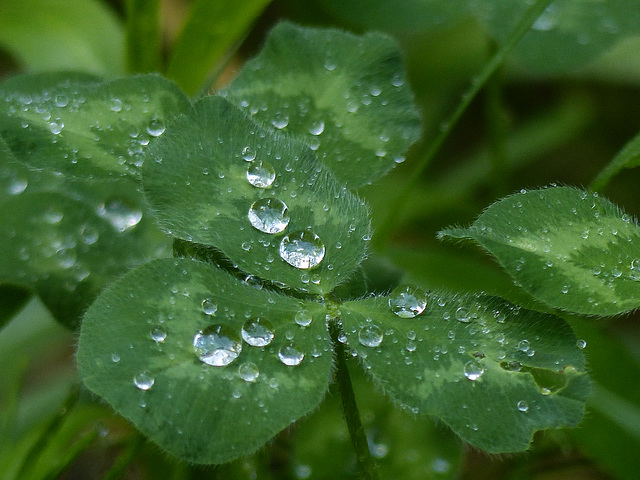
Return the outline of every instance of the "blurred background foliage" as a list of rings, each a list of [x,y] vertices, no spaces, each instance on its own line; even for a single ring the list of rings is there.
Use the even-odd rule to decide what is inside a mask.
[[[308,25],[337,27],[358,33],[374,29],[392,34],[403,47],[411,84],[423,117],[423,135],[402,164],[382,180],[358,191],[371,204],[377,246],[365,266],[373,290],[385,292],[403,277],[429,288],[488,292],[540,310],[486,255],[476,249],[438,243],[435,232],[449,225],[470,223],[488,204],[513,191],[556,183],[586,187],[640,129],[640,12],[634,0],[607,2],[559,0],[552,3],[468,108],[434,159],[421,171],[419,186],[407,192],[407,179],[423,162],[426,152],[469,87],[521,16],[528,2],[461,0],[350,0],[191,0],[3,0],[0,4],[0,74],[3,78],[21,72],[73,70],[111,78],[134,72],[161,71],[191,95],[212,93],[229,83],[247,58],[258,52],[267,31],[282,18]],[[169,458],[78,386],[74,363],[75,335],[56,323],[40,301],[21,288],[2,286],[0,319],[7,324],[0,333],[0,477],[7,479],[182,478],[268,479],[357,478],[354,457],[334,391],[318,411],[283,432],[254,456],[221,466],[196,468]],[[531,450],[519,455],[489,456],[462,445],[443,425],[399,411],[353,369],[357,395],[381,478],[408,479],[556,479],[636,479],[640,468],[640,332],[636,313],[609,319],[567,317],[578,337],[587,340],[586,352],[595,384],[584,421],[578,429],[538,433]],[[601,192],[634,216],[640,215],[640,172],[636,168],[614,178]],[[393,212],[394,198],[405,196],[404,206]]]

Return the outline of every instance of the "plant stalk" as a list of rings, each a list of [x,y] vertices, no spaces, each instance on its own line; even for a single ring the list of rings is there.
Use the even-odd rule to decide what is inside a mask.
[[[440,132],[415,167],[399,196],[393,202],[379,230],[384,233],[374,238],[375,246],[380,249],[385,246],[388,241],[390,232],[400,216],[396,213],[401,211],[409,199],[411,193],[419,182],[425,169],[432,161],[457,123],[474,99],[501,65],[511,51],[528,31],[537,19],[553,0],[537,0],[527,10],[501,47],[496,52],[477,77],[475,77],[467,91],[462,96],[461,101],[444,125]]]
[[[337,369],[336,376],[341,398],[344,415],[355,452],[360,475],[363,480],[378,480],[378,476],[374,460],[370,452],[366,435],[362,423],[356,401],[351,380],[346,361],[345,347],[339,340],[341,328],[337,321],[329,321],[329,327],[336,358]]]

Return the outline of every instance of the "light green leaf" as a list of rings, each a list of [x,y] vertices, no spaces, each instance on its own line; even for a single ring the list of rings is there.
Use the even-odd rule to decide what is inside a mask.
[[[165,126],[177,115],[189,107],[189,101],[173,83],[155,75],[137,76],[101,83],[93,77],[61,74],[34,74],[14,77],[0,85],[0,132],[16,157],[33,167],[47,169],[73,176],[94,178],[113,177],[137,174],[142,163],[143,153],[149,144],[164,131]]]
[[[479,448],[492,453],[521,451],[527,448],[535,430],[576,425],[582,417],[590,382],[584,372],[584,358],[569,327],[560,318],[522,309],[494,297],[478,296],[455,296],[448,294],[429,294],[425,311],[414,318],[402,318],[391,312],[387,298],[374,298],[345,303],[341,307],[343,325],[351,348],[355,350],[365,369],[376,383],[407,411],[438,416],[466,441]]]
[[[54,2],[47,0],[3,0],[0,4],[0,44],[10,52],[25,69],[32,71],[55,70],[74,70],[101,75],[113,76],[124,73],[124,29],[114,13],[102,2],[94,0],[58,0]]]
[[[330,167],[338,177],[351,188],[359,187],[380,178],[398,162],[403,162],[405,151],[418,139],[420,132],[420,116],[416,110],[404,71],[398,46],[391,38],[379,33],[371,33],[360,37],[336,30],[304,28],[282,22],[272,30],[261,53],[247,64],[223,95],[249,113],[258,121],[298,136],[316,151],[320,160]]]
[[[468,229],[454,228],[441,231],[439,237],[467,238],[473,239],[494,255],[514,280],[531,295],[542,302],[554,307],[577,313],[596,315],[612,315],[632,310],[640,306],[640,229],[634,220],[609,201],[595,194],[569,187],[559,187],[522,192],[505,198],[488,207]]]
[[[328,293],[340,282],[346,279],[363,259],[370,233],[366,205],[339,184],[325,166],[317,162],[312,152],[303,144],[278,132],[263,128],[254,123],[239,110],[221,97],[209,96],[197,102],[190,113],[179,118],[151,148],[143,170],[143,184],[148,199],[161,226],[175,237],[218,248],[244,272],[314,293]],[[305,232],[306,237],[319,236],[318,251],[309,251],[308,259],[321,262],[314,268],[312,260],[299,268],[285,261],[281,251],[288,240],[296,239],[296,232]],[[272,169],[275,176],[269,188],[259,188],[248,182],[247,171],[259,166],[261,161],[264,172]],[[274,214],[264,225],[256,220],[263,215],[258,207],[263,203],[267,204],[265,212]],[[288,209],[289,224],[281,214],[282,201]],[[250,221],[250,210],[257,213],[257,217]]]
[[[623,147],[623,148],[603,170],[599,174],[592,184],[592,189],[597,190],[604,188],[608,184],[612,177],[619,173],[622,170],[628,168],[634,168],[640,166],[640,134],[638,134]]]
[[[89,389],[101,396],[140,430],[173,455],[197,463],[222,463],[254,451],[278,432],[318,406],[328,387],[332,359],[323,305],[282,296],[276,293],[251,287],[204,263],[185,259],[165,259],[152,262],[132,271],[109,287],[88,310],[82,325],[77,356],[80,375]],[[221,337],[227,335],[234,353],[227,349],[228,356],[212,354],[212,358],[218,358],[222,366],[208,365],[200,361],[194,347],[194,335],[215,325],[222,326]],[[271,323],[272,340],[266,346],[253,346],[242,340],[242,325],[254,318],[260,318]],[[295,316],[304,309],[313,321],[306,328],[296,324]],[[293,346],[304,358],[294,356],[287,346]],[[139,377],[145,371],[147,378]]]
[[[225,56],[234,44],[240,41],[247,33],[251,25],[271,0],[245,0],[239,2],[235,0],[196,0],[193,5],[188,19],[172,51],[167,70],[167,76],[176,82],[185,91],[191,95],[195,95],[203,88],[214,67],[219,67]]]
[[[162,57],[161,4],[161,0],[126,0],[126,34],[127,68],[130,73],[138,72],[143,73],[160,71],[162,67]]]

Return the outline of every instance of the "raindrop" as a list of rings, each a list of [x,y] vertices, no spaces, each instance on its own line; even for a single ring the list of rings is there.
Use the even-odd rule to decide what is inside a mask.
[[[271,119],[271,123],[275,128],[279,129],[283,129],[288,126],[289,122],[289,117],[280,113],[278,113],[275,118]]]
[[[133,382],[136,387],[141,390],[146,391],[152,388],[156,380],[151,376],[150,372],[145,370],[133,378]]]
[[[325,128],[325,124],[324,121],[317,121],[312,124],[309,129],[309,133],[316,136],[321,134],[323,133]]]
[[[529,408],[528,404],[526,401],[522,400],[517,403],[517,409],[521,412],[528,412]]]
[[[587,344],[587,342],[583,339],[578,339],[576,343],[576,345],[579,349],[583,349],[586,348]]]
[[[16,178],[8,185],[8,193],[11,195],[17,195],[23,192],[27,188],[28,184],[28,180],[25,178]]]
[[[165,129],[164,123],[159,119],[152,119],[147,127],[147,130],[148,134],[154,137],[158,137],[164,133]]]
[[[150,331],[150,336],[153,341],[157,343],[160,343],[164,342],[167,336],[167,333],[159,327],[155,327]]]
[[[390,295],[388,302],[392,312],[399,317],[404,318],[413,318],[423,313],[427,305],[427,297],[425,291],[413,285],[403,284],[395,288]]]
[[[562,293],[565,294],[569,292],[569,287],[566,285],[564,285],[561,290]]]
[[[259,199],[251,205],[248,214],[249,221],[254,228],[263,232],[271,234],[282,232],[287,226],[290,220],[290,216],[286,204],[280,200],[272,197]]]
[[[270,344],[274,337],[273,327],[269,320],[264,318],[256,317],[246,321],[242,328],[242,337],[247,344],[256,347],[263,347]]]
[[[308,327],[312,322],[312,317],[307,310],[301,310],[296,313],[296,314],[294,319],[296,324],[303,327]]]
[[[255,382],[258,378],[260,373],[258,367],[255,363],[251,362],[245,362],[240,365],[238,369],[238,374],[241,379],[245,381],[250,383]]]
[[[475,360],[471,360],[465,364],[464,369],[464,373],[465,377],[472,381],[476,381],[484,374],[485,370],[483,365],[479,361]]]
[[[241,155],[244,160],[249,162],[253,161],[256,157],[256,153],[254,149],[253,148],[249,146],[245,146],[242,151]]]
[[[455,315],[456,319],[461,322],[466,323],[470,322],[470,318],[469,311],[466,307],[460,307],[456,309]]]
[[[112,353],[111,359],[113,363],[118,363],[120,360],[120,356],[118,354],[114,353],[113,355]]]
[[[193,345],[196,353],[202,362],[212,366],[226,366],[235,360],[239,355],[242,349],[241,339],[230,327],[223,325],[212,325],[200,331],[194,336]]]
[[[518,348],[521,352],[525,352],[525,353],[529,350],[530,346],[529,341],[525,339],[526,340],[521,340],[518,344]]]
[[[278,353],[278,357],[283,364],[289,366],[295,366],[300,364],[304,358],[304,353],[299,351],[294,343],[288,342],[281,347]]]
[[[275,168],[269,163],[260,161],[258,162],[252,162],[248,167],[246,173],[246,177],[250,184],[258,188],[266,188],[272,185],[276,176]]]
[[[141,220],[143,215],[142,211],[120,200],[111,200],[100,205],[96,211],[98,215],[108,220],[115,229],[120,232],[123,232],[136,226]]]
[[[300,269],[309,269],[315,267],[323,260],[325,253],[325,247],[320,237],[310,230],[296,231],[289,234],[283,238],[280,244],[279,251],[280,257],[288,263],[293,266]]]
[[[381,329],[376,325],[366,325],[362,327],[358,335],[359,342],[364,346],[369,347],[377,347],[382,343],[383,339],[383,334]]]
[[[631,274],[630,275],[631,279],[636,280],[640,280],[640,259],[638,258],[634,258],[636,259],[633,259],[630,266],[631,270]]]
[[[217,310],[217,305],[209,298],[207,298],[202,301],[202,307],[204,314],[208,315],[210,316],[215,314]]]

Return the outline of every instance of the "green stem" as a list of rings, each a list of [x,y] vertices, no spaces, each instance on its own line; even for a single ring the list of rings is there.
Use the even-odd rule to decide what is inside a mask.
[[[511,51],[529,30],[539,16],[553,0],[538,0],[530,6],[499,50],[493,56],[478,76],[474,78],[470,87],[463,95],[461,101],[456,109],[445,123],[440,132],[417,164],[399,196],[394,200],[386,217],[378,230],[385,233],[376,237],[376,248],[384,247],[389,237],[388,233],[392,230],[398,217],[397,212],[401,211],[410,197],[411,193],[419,182],[425,169],[429,165],[448,137],[452,130],[471,103],[491,77],[504,61]]]
[[[370,453],[366,436],[361,420],[354,393],[346,361],[345,349],[343,344],[339,340],[341,332],[341,328],[337,321],[331,320],[329,326],[335,353],[337,367],[336,376],[340,393],[344,415],[346,420],[351,440],[355,450],[358,467],[362,479],[367,480],[375,480],[379,478],[377,472],[375,463]]]

